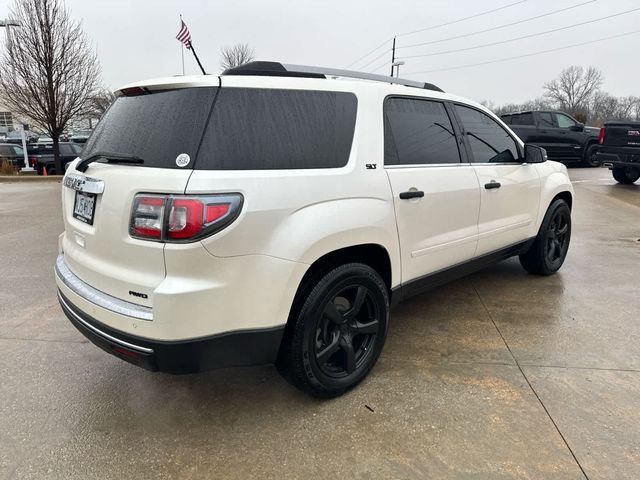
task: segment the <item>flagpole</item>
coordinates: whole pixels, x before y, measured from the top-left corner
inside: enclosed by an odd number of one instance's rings
[[[184,45],[181,41],[181,49],[182,67],[182,73],[183,77],[185,75],[184,58]],[[180,19],[182,25],[182,16],[180,13]]]
[[[206,73],[195,51],[191,42],[189,42],[189,47],[193,54],[201,70],[203,75],[206,75]]]

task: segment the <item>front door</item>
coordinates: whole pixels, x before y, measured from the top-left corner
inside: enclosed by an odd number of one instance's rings
[[[510,135],[500,124],[484,112],[463,105],[455,105],[455,111],[461,125],[466,145],[471,157],[473,167],[477,175],[480,187],[481,205],[478,226],[478,245],[476,255],[481,256],[521,242],[535,235],[535,227],[539,205],[540,185],[539,175],[535,165],[522,163],[521,156],[515,140]]]
[[[384,106],[385,128],[385,167],[392,189],[401,251],[402,279],[404,283],[473,258],[477,244],[477,224],[480,205],[479,185],[473,166],[461,163],[460,148],[444,104],[440,101],[411,98],[393,97],[386,99]]]

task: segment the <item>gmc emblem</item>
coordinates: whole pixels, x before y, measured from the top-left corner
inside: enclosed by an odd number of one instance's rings
[[[628,132],[628,136],[640,136],[640,131],[636,130],[629,130]]]

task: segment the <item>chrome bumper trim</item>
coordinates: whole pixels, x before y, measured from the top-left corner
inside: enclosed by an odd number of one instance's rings
[[[76,314],[63,297],[58,290],[58,298],[65,310],[84,326],[92,331],[96,334],[112,342],[120,345],[129,349],[140,351],[140,352],[149,354],[153,353],[153,349],[132,344],[114,337],[93,326]]]
[[[67,266],[64,260],[64,254],[59,254],[56,260],[55,268],[56,274],[63,283],[75,293],[84,299],[98,306],[119,314],[127,316],[138,320],[153,321],[153,312],[152,308],[139,305],[113,297],[92,287],[78,278]]]

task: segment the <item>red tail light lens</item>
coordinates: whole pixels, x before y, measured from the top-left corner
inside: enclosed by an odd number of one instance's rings
[[[238,193],[230,194],[198,196],[174,195],[150,195],[140,194],[135,197],[130,226],[130,235],[135,238],[160,241],[185,243],[203,238],[219,231],[231,223],[240,213],[243,201],[242,195]]]
[[[605,129],[603,126],[600,130],[599,137],[599,144],[602,145],[604,141],[605,133]]]

